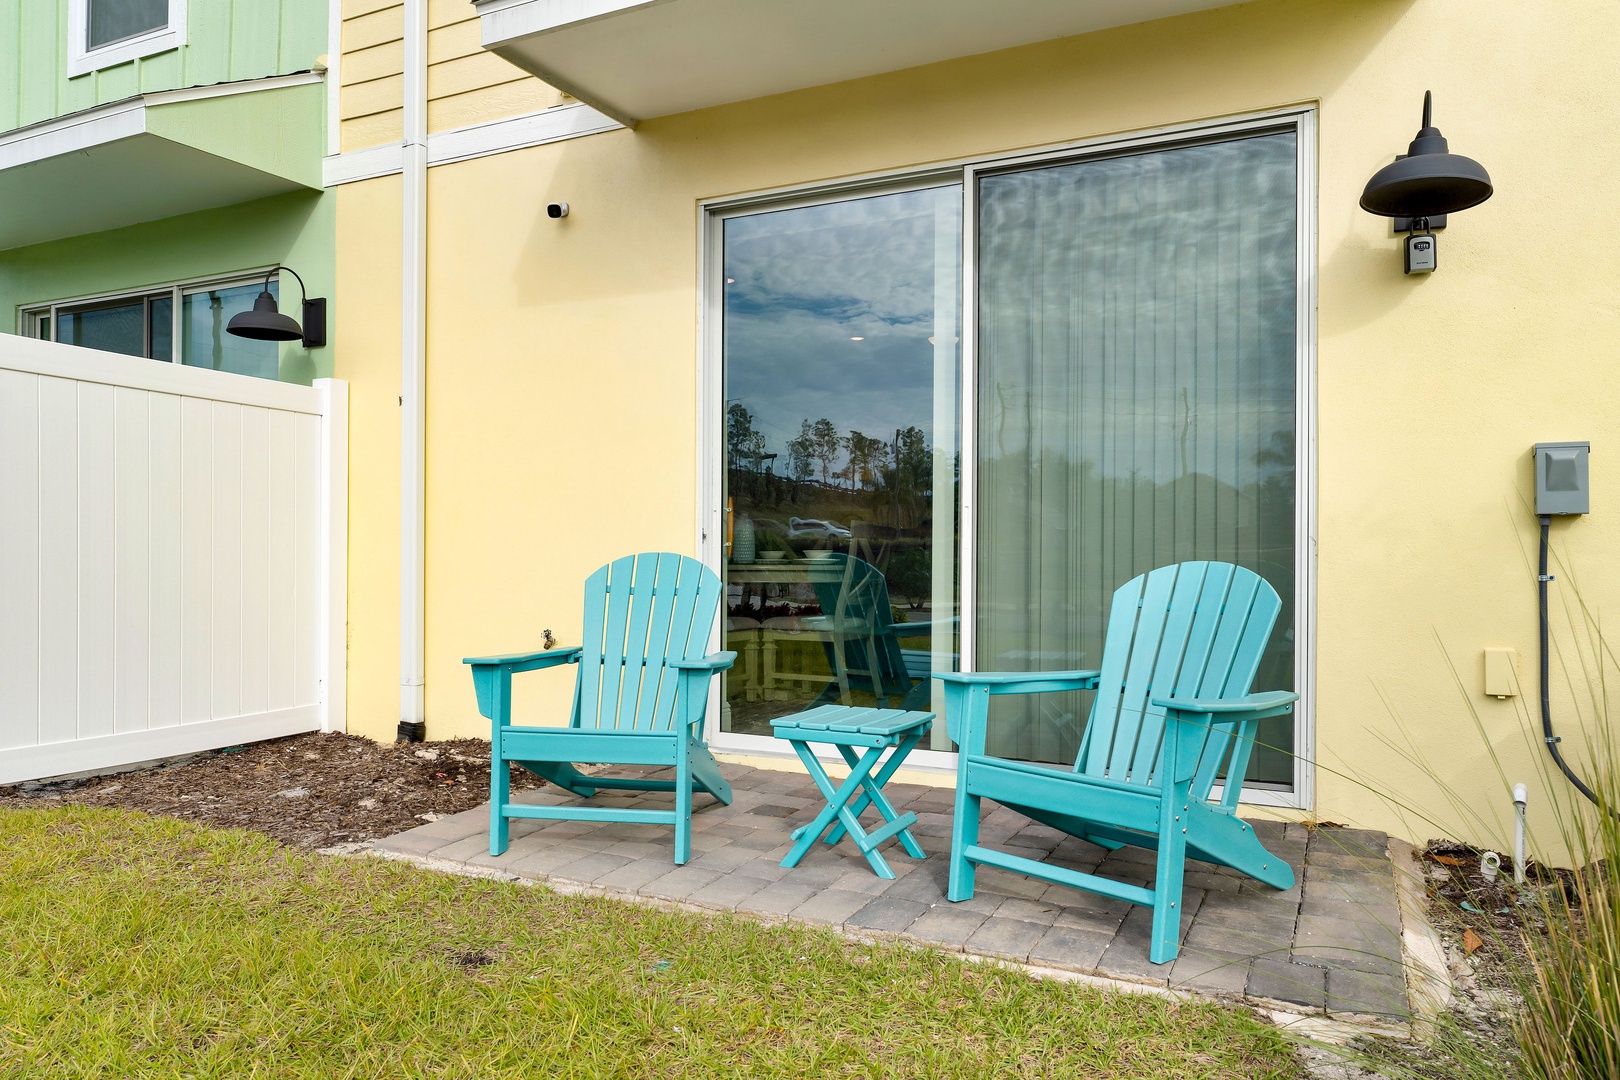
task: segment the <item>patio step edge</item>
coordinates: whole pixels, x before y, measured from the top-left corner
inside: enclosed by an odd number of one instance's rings
[[[1425,1022],[1431,1022],[1448,1008],[1454,994],[1454,985],[1440,937],[1426,917],[1426,892],[1413,844],[1395,837],[1388,837],[1387,854],[1394,873],[1401,930],[1402,945],[1407,961],[1403,966],[1407,980],[1409,1004],[1415,1016]]]

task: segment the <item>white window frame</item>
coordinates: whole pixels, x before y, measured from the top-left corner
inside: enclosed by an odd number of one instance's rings
[[[978,178],[983,173],[1071,160],[1076,161],[1290,128],[1296,134],[1296,543],[1295,566],[1295,687],[1301,698],[1295,713],[1294,777],[1291,789],[1246,788],[1244,804],[1311,810],[1315,797],[1317,464],[1317,159],[1316,108],[1308,105],[1065,144],[1031,152],[963,159],[924,169],[880,173],[832,183],[778,189],[698,203],[700,252],[698,477],[698,549],[703,562],[724,575],[724,439],[722,354],[723,222],[731,216],[841,201],[862,196],[961,183],[963,192],[961,450],[960,610],[966,615],[976,605],[976,498],[977,276],[976,210]],[[720,730],[720,694],[711,694],[704,729],[717,751],[764,756],[790,756],[777,739]],[[918,749],[906,764],[923,771],[955,771],[956,753]],[[974,670],[974,620],[960,619],[961,670]],[[722,648],[718,628],[713,647]]]
[[[168,0],[168,20],[165,26],[92,49],[88,45],[89,5],[93,0],[68,0],[67,63],[69,77],[75,77],[181,47],[187,43],[187,0]]]
[[[167,359],[146,357],[131,357],[131,359],[180,364],[179,357],[183,349],[183,299],[185,295],[214,290],[261,284],[273,268],[274,264],[254,271],[250,270],[222,276],[175,281],[139,288],[59,299],[54,301],[20,305],[17,310],[17,332],[20,336],[40,338],[38,318],[45,315],[50,331],[49,340],[55,340],[57,315],[61,309],[96,303],[140,300],[168,292],[172,298],[171,358]]]

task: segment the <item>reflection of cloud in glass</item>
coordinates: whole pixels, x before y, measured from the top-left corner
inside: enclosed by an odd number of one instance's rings
[[[772,452],[786,454],[786,442],[798,435],[801,421],[827,417],[844,433],[854,429],[886,440],[899,427],[932,428],[934,358],[936,266],[944,269],[953,292],[958,286],[960,188],[952,187],[878,196],[728,219],[725,226],[724,362],[727,400],[746,404]]]

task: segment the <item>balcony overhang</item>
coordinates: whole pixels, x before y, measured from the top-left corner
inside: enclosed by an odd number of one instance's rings
[[[324,96],[320,74],[302,74],[147,94],[76,113],[0,135],[0,250],[111,229],[301,189],[321,189]]]
[[[998,3],[981,0],[548,0],[476,0],[484,47],[623,123],[682,112],[1227,5],[1239,0],[1021,0]]]

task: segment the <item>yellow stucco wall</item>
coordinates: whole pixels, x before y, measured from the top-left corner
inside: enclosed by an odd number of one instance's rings
[[[432,169],[429,177],[427,717],[432,738],[483,732],[461,656],[531,646],[547,626],[566,642],[578,629],[580,580],[609,556],[642,549],[696,550],[698,200],[1303,103],[1319,104],[1319,545],[1316,815],[1413,837],[1490,832],[1453,808],[1411,758],[1420,757],[1491,822],[1506,822],[1510,809],[1492,755],[1542,803],[1540,751],[1530,737],[1536,630],[1528,447],[1538,439],[1593,440],[1594,514],[1556,527],[1559,664],[1573,667],[1576,638],[1562,605],[1574,586],[1598,615],[1620,594],[1620,472],[1605,465],[1620,449],[1620,257],[1612,240],[1620,219],[1609,185],[1620,159],[1620,110],[1607,43],[1620,39],[1620,8],[1568,0],[1266,0],[660,120],[623,130]],[[397,698],[397,178],[345,186],[339,198],[340,291],[346,312],[337,354],[354,391],[350,727],[367,735],[391,736]],[[1443,233],[1438,274],[1406,279],[1387,223],[1356,208],[1361,185],[1413,136],[1422,91],[1432,88],[1452,147],[1487,164],[1499,193]],[[1517,647],[1527,699],[1501,703],[1481,695],[1482,647]],[[564,709],[566,679],[529,675],[518,707]],[[1568,746],[1579,742],[1576,699],[1559,680],[1553,705]],[[556,198],[574,207],[560,224],[542,212]],[[1405,801],[1412,813],[1369,791],[1368,783]]]
[[[400,368],[400,261],[401,181],[394,176],[338,188],[336,244],[345,255],[337,265],[337,295],[343,299],[345,317],[337,321],[332,344],[339,378],[350,380],[350,464],[348,668],[359,679],[348,686],[347,707],[355,715],[350,730],[379,739],[391,738],[398,707],[399,586]]]

